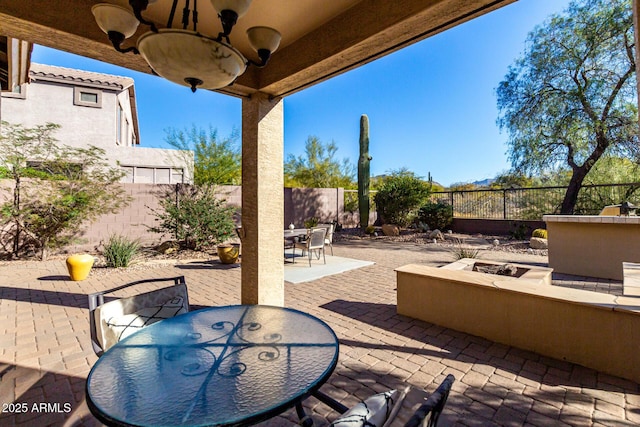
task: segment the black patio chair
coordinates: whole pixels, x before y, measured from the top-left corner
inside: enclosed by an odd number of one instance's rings
[[[348,408],[320,391],[316,391],[313,395],[321,401],[343,415],[331,423],[331,427],[389,427],[394,421],[400,411],[405,397],[408,391],[409,390],[393,390],[371,396],[352,408]],[[430,396],[413,413],[409,419],[403,427],[436,427],[440,416],[444,408],[455,379],[450,373]],[[298,416],[305,414],[299,412]]]
[[[456,378],[452,375],[450,373],[434,392],[428,398],[426,402],[419,407],[405,425],[405,427],[416,427],[424,424],[427,427],[436,427],[440,416],[443,410],[449,395],[452,385]]]
[[[89,317],[91,341],[95,354],[100,356],[112,346],[125,337],[148,325],[189,311],[189,305],[187,288],[184,275],[172,278],[148,279],[133,282],[107,290],[89,294]],[[117,298],[111,301],[105,302],[105,295],[137,285],[152,283],[160,283],[165,284],[172,281],[173,285],[128,297]]]

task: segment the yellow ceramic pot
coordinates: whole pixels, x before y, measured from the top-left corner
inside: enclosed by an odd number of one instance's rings
[[[94,257],[88,254],[75,254],[70,256],[66,259],[66,263],[69,273],[71,280],[75,281],[79,281],[83,280],[87,278],[94,262]]]
[[[232,264],[238,261],[239,251],[240,244],[227,244],[223,245],[217,245],[217,252],[221,263],[226,264]]]

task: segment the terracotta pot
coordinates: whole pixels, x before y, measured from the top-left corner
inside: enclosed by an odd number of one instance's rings
[[[217,245],[217,252],[220,259],[221,263],[226,264],[232,264],[238,261],[239,252],[240,244],[225,244],[223,245]]]
[[[72,281],[81,281],[87,278],[94,262],[94,257],[88,254],[75,254],[70,256],[66,259],[66,263],[70,277]]]

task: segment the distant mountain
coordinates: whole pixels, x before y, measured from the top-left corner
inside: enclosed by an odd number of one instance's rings
[[[496,179],[488,178],[486,179],[472,182],[473,185],[475,185],[479,187],[487,187],[491,185],[495,180]]]

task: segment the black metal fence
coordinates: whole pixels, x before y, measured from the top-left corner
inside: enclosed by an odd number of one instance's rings
[[[431,201],[438,201],[452,205],[455,218],[505,219],[516,220],[541,220],[544,214],[558,214],[566,191],[566,187],[534,187],[530,188],[488,189],[441,192],[435,192],[431,194]],[[598,215],[603,207],[628,201],[634,204],[640,204],[640,183],[627,183],[624,184],[586,185],[581,188],[575,209],[573,214],[590,215]]]

